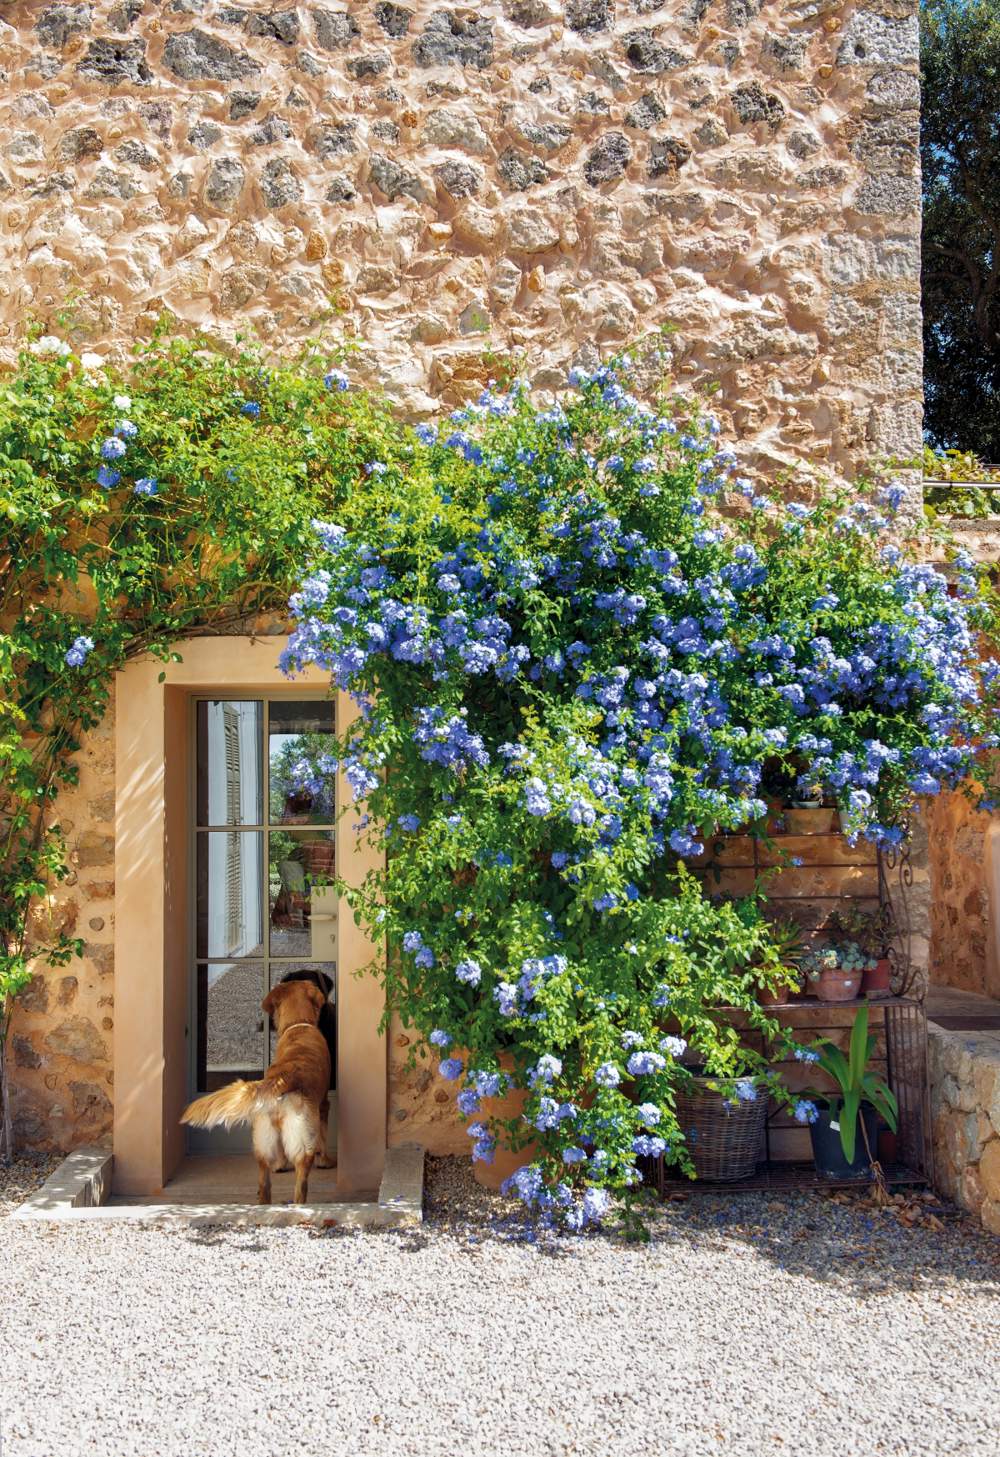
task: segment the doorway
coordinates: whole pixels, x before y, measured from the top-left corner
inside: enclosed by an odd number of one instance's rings
[[[336,710],[330,697],[256,695],[194,697],[191,702],[192,767],[191,804],[193,882],[188,1030],[188,1093],[193,1098],[240,1078],[259,1080],[275,1053],[275,1035],[260,1005],[267,992],[289,974],[313,973],[334,1010],[337,1002],[337,897],[333,884],[336,850],[336,762],[332,753]],[[251,1146],[249,1126],[232,1129],[188,1129],[187,1148],[192,1153],[244,1152]],[[336,1149],[336,1096],[331,1094],[329,1153]],[[335,1045],[331,1047],[331,1088],[336,1086]],[[336,1014],[323,1018],[335,1039]]]

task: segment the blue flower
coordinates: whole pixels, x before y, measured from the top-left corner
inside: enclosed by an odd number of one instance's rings
[[[437,443],[438,434],[437,425],[425,423],[420,423],[415,428],[414,432],[419,440],[426,446],[432,446]]]
[[[468,1116],[479,1111],[480,1103],[480,1096],[475,1089],[466,1088],[459,1092],[456,1100],[459,1110],[463,1115]]]
[[[577,1146],[572,1146],[563,1149],[562,1154],[562,1160],[564,1164],[570,1165],[585,1161],[587,1157],[585,1150]]]
[[[541,779],[533,777],[525,784],[525,807],[530,815],[542,817],[549,813],[552,807],[546,787]]]
[[[801,1123],[810,1124],[816,1122],[818,1115],[818,1109],[813,1101],[806,1099],[800,1099],[795,1103],[793,1111],[795,1119]]]
[[[446,1058],[439,1065],[439,1075],[446,1080],[453,1081],[462,1075],[463,1067],[463,1063],[461,1059],[455,1058]]]
[[[471,959],[462,959],[455,968],[455,977],[461,982],[474,986],[479,985],[482,975],[482,969],[476,961]]]
[[[446,1030],[438,1028],[433,1030],[430,1034],[429,1040],[432,1045],[438,1046],[443,1048],[449,1046],[453,1039],[451,1035]]]
[[[261,407],[259,403],[255,401],[247,401],[241,405],[240,413],[245,416],[252,419],[257,419],[260,415],[261,411]]]
[[[551,1054],[543,1054],[538,1060],[536,1065],[528,1071],[528,1084],[533,1088],[550,1084],[561,1075],[563,1065],[559,1058]]]
[[[642,1122],[647,1126],[655,1126],[661,1121],[661,1109],[655,1104],[646,1102],[639,1105],[637,1109],[637,1113]]]
[[[102,465],[98,469],[96,478],[99,485],[106,489],[111,489],[117,485],[121,478],[120,472],[108,466]]]
[[[421,822],[419,817],[415,814],[410,813],[399,816],[397,820],[398,825],[405,831],[410,832],[415,832],[419,827]]]
[[[740,1101],[749,1102],[757,1101],[758,1091],[756,1086],[752,1079],[748,1078],[744,1078],[736,1081],[734,1085],[734,1091],[737,1097]]]
[[[340,369],[331,369],[324,377],[324,382],[327,388],[336,390],[340,392],[348,390],[349,386],[349,379]]]
[[[126,454],[127,447],[124,441],[119,438],[113,436],[104,440],[100,449],[101,456],[106,460],[118,460]]]
[[[616,1065],[612,1062],[605,1062],[596,1069],[593,1080],[600,1086],[610,1088],[618,1086],[621,1081],[621,1075]]]
[[[80,635],[76,638],[65,654],[65,661],[68,666],[78,668],[83,666],[88,656],[94,650],[94,643],[92,638]]]
[[[650,1051],[635,1051],[629,1058],[626,1065],[628,1073],[634,1077],[652,1074],[663,1070],[666,1065],[666,1058],[658,1053]]]
[[[814,1064],[819,1062],[820,1055],[819,1052],[813,1049],[800,1046],[795,1046],[793,1055],[796,1060],[808,1064]]]
[[[142,477],[136,480],[133,489],[135,494],[148,496],[152,496],[158,494],[157,478],[147,477]]]

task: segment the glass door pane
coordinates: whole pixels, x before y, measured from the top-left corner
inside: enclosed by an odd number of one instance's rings
[[[268,706],[269,823],[277,824],[333,823],[336,763],[331,752],[334,729],[333,705],[331,701],[295,701],[273,700]]]
[[[263,795],[261,741],[264,705],[261,701],[214,700],[198,702],[196,712],[196,824],[202,826],[257,825],[263,824]]]
[[[198,1091],[213,1091],[238,1078],[259,1079],[265,1071],[266,1042],[262,1001],[266,991],[264,962],[259,960],[203,965],[198,967],[197,1081]]]
[[[232,959],[259,956],[264,952],[263,917],[264,891],[264,835],[257,831],[202,831],[197,834],[196,859],[196,957]]]
[[[296,957],[312,960],[326,960],[334,955],[332,937],[336,922],[336,896],[331,884],[334,873],[334,830],[289,831],[272,829],[269,834],[269,954],[275,957]]]

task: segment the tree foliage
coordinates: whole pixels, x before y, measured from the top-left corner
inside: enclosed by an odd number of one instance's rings
[[[974,451],[988,461],[1000,461],[1000,5],[997,0],[925,0],[921,18],[923,219],[923,285],[926,430],[936,445]]]

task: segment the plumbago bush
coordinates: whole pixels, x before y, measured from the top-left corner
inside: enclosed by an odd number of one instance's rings
[[[274,364],[249,342],[226,355],[204,340],[173,339],[161,332],[118,369],[54,336],[39,336],[0,380],[0,1159],[12,1149],[4,1050],[15,994],[28,982],[34,963],[66,964],[81,946],[51,904],[52,891],[70,872],[56,801],[60,789],[76,783],[79,737],[104,717],[115,670],[139,654],[177,657],[176,644],[194,632],[221,632],[283,606],[313,536],[311,519],[340,508],[371,455],[394,433],[387,411],[358,391],[346,392],[346,375],[330,366],[331,350],[317,342],[295,360]]]
[[[385,866],[351,895],[358,914],[389,935],[388,1002],[437,1049],[480,1159],[492,1159],[499,1141],[524,1154],[508,1185],[527,1205],[579,1228],[604,1217],[617,1194],[631,1207],[645,1156],[660,1155],[692,1172],[675,1101],[697,1064],[731,1099],[761,1096],[768,1077],[763,1060],[741,1046],[718,1009],[744,1007],[752,1025],[784,1037],[756,1003],[758,985],[780,976],[780,960],[758,900],[713,901],[684,866],[714,833],[762,824],[764,774],[781,770],[836,796],[848,834],[898,844],[918,796],[970,781],[990,716],[997,664],[977,664],[977,595],[970,562],[959,559],[957,595],[934,569],[909,561],[889,534],[902,491],[784,506],[742,479],[711,415],[675,399],[639,402],[623,360],[584,375],[560,401],[539,409],[520,391],[486,394],[440,429],[421,425],[397,458],[374,457],[344,512],[317,526],[316,549],[290,606],[298,622],[283,661],[288,671],[319,663],[362,709],[338,745],[346,777],[364,808],[363,831],[388,851]],[[524,1111],[498,1120],[494,1098],[521,1089]]]

